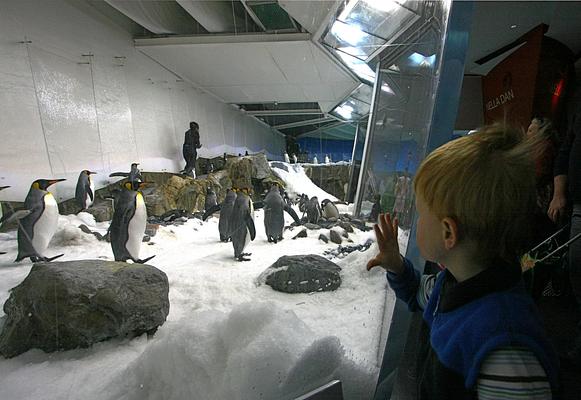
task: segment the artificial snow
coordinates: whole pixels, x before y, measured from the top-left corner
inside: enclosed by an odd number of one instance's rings
[[[370,399],[373,395],[382,358],[385,333],[391,319],[395,297],[387,285],[384,272],[380,267],[366,272],[366,263],[378,251],[375,243],[367,252],[354,252],[341,259],[333,259],[341,268],[342,285],[337,291],[296,294],[278,293],[265,285],[256,286],[259,275],[282,255],[320,254],[337,246],[318,241],[318,231],[308,231],[306,238],[291,240],[300,227],[285,231],[283,242],[269,244],[265,234],[263,209],[255,212],[256,238],[245,250],[252,253],[250,262],[235,262],[232,244],[219,242],[218,218],[212,217],[205,222],[192,218],[182,225],[161,226],[150,242],[142,244],[141,253],[142,258],[157,255],[149,263],[168,274],[170,289],[170,312],[166,322],[149,341],[145,336],[131,340],[114,339],[88,348],[48,354],[35,349],[12,359],[0,359],[0,397],[13,400],[60,399],[78,398],[87,399],[291,399],[333,379],[342,379],[346,399]],[[108,222],[97,223],[86,212],[78,215],[60,216],[58,229],[46,252],[48,256],[64,253],[62,261],[89,259],[114,260],[110,243],[98,241],[93,235],[84,233],[76,227],[82,223],[103,234],[107,231]],[[14,263],[17,251],[16,232],[0,233],[0,250],[8,253],[0,256],[0,305],[7,300],[10,290],[24,279],[33,265],[29,262]],[[356,245],[374,237],[373,231],[363,232],[356,229],[350,236]],[[320,189],[309,187],[298,191],[325,198],[333,198]],[[289,173],[289,188],[304,179]],[[286,225],[293,221],[285,214]]]

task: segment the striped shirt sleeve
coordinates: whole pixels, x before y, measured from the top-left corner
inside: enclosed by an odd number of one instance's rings
[[[433,289],[437,278],[441,272],[437,274],[423,275],[420,278],[420,282],[416,296],[416,300],[420,309],[424,310],[427,305]]]
[[[502,347],[490,353],[481,366],[476,386],[478,398],[480,400],[510,400],[515,399],[538,400],[547,400],[552,399],[551,388],[546,373],[534,353],[523,347]]]

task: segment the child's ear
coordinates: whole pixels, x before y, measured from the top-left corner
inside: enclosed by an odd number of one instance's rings
[[[450,250],[457,244],[459,239],[458,234],[458,226],[456,222],[453,218],[449,217],[445,217],[441,222],[442,226],[442,236],[444,244],[446,250]]]

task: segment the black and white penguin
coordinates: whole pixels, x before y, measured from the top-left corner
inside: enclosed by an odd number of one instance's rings
[[[335,204],[330,200],[328,199],[324,199],[321,203],[322,216],[325,218],[339,218],[339,211]]]
[[[229,227],[231,216],[235,201],[237,197],[235,190],[231,189],[228,189],[224,200],[222,203],[216,205],[205,211],[203,218],[204,221],[211,215],[216,212],[220,211],[219,224],[219,228],[220,240],[223,242],[227,242],[231,239],[230,234]]]
[[[315,196],[306,202],[305,207],[305,211],[307,218],[307,222],[317,224],[322,214],[321,208],[317,197]]]
[[[126,182],[123,189],[115,194],[114,201],[114,215],[109,230],[112,248],[115,261],[124,261],[131,260],[137,263],[145,263],[155,256],[151,256],[143,260],[139,259],[139,253],[146,227],[147,219],[147,213],[143,196],[140,190],[147,182],[139,182],[136,189],[132,182]]]
[[[24,203],[24,208],[30,211],[30,214],[20,220],[17,237],[18,243],[18,254],[15,261],[17,262],[29,257],[33,262],[42,261],[51,261],[63,255],[63,254],[52,257],[47,257],[44,255],[49,243],[57,229],[59,213],[57,202],[51,193],[47,190],[49,186],[58,182],[65,181],[65,179],[48,180],[46,179],[38,179],[33,182],[28,193]]]
[[[211,187],[208,187],[206,192],[205,205],[204,211],[206,212],[208,211],[217,205],[217,198],[216,194],[212,189]]]
[[[299,219],[294,210],[287,205],[281,195],[277,185],[273,185],[270,189],[264,200],[264,224],[268,242],[272,242],[276,243],[279,241],[283,240],[284,220],[284,212],[286,211],[293,218],[295,222],[299,223]]]
[[[125,172],[115,172],[110,174],[109,177],[127,177],[129,182],[131,182],[135,191],[139,188],[139,183],[144,181],[142,177],[141,172],[138,167],[139,163],[132,163],[131,168],[129,173]]]
[[[251,261],[244,256],[250,256],[252,253],[242,253],[250,241],[255,239],[256,231],[252,215],[253,215],[253,206],[252,201],[248,194],[249,193],[248,189],[243,189],[238,192],[233,208],[229,224],[229,228],[234,250],[235,258],[239,261]]]
[[[94,182],[91,178],[91,174],[96,174],[96,172],[92,172],[88,170],[83,170],[80,174],[77,183],[76,187],[75,196],[77,203],[82,210],[89,208],[93,204],[94,200],[95,187]]]
[[[228,189],[226,196],[222,204],[220,212],[219,227],[220,240],[223,242],[228,242],[231,238],[229,224],[232,217],[232,213],[234,206],[235,201],[237,197],[236,193],[232,190]]]

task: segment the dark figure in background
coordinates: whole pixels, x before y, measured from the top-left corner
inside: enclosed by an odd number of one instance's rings
[[[376,223],[381,212],[381,196],[379,195],[375,195],[373,205],[370,213],[369,220],[370,221]]]
[[[548,214],[552,221],[557,223],[564,218],[568,208],[572,208],[572,213],[570,219],[570,239],[581,232],[581,112],[578,112],[569,128],[566,139],[559,149],[555,162],[554,173],[554,193],[548,209]],[[568,261],[569,275],[572,291],[579,309],[581,310],[581,240],[577,240],[569,246]],[[571,350],[566,354],[566,360],[581,368],[581,322]]]
[[[195,178],[195,165],[197,157],[197,149],[201,148],[199,133],[199,125],[195,122],[191,121],[190,124],[190,129],[185,132],[185,135],[183,147],[183,156],[186,162],[186,167],[180,172],[186,175],[191,176]]]

